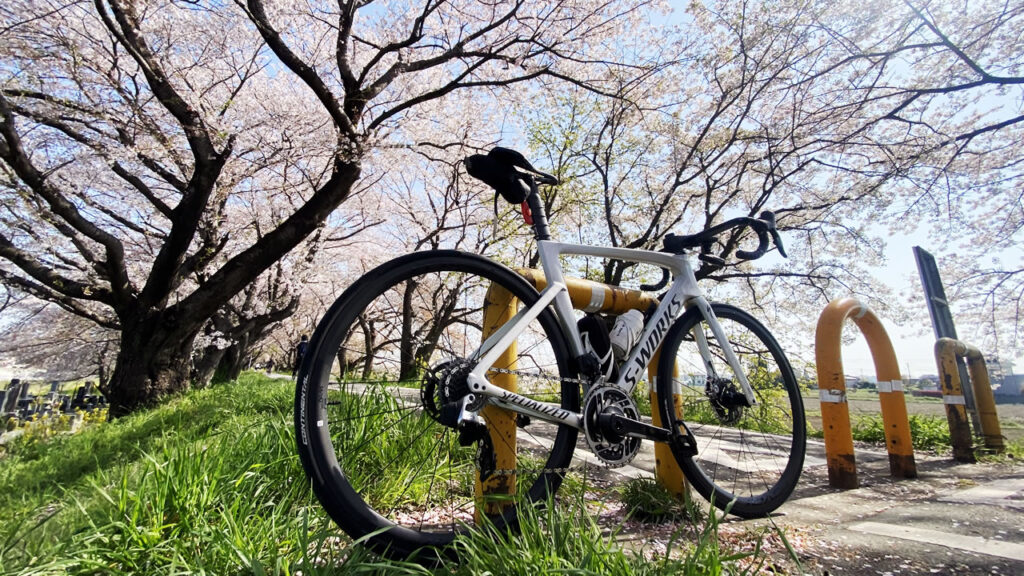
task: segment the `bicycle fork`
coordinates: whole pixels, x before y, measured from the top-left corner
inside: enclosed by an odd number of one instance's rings
[[[714,337],[719,343],[726,361],[735,375],[748,405],[753,406],[758,404],[752,388],[724,331],[714,314],[709,302],[704,297],[696,297],[687,302],[687,307],[696,306],[699,312],[711,330]],[[693,335],[709,378],[720,378],[712,362],[713,356],[705,334],[698,323],[693,330]]]

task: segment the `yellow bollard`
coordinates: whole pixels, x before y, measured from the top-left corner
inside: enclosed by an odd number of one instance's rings
[[[619,314],[631,309],[646,310],[649,306],[659,304],[655,297],[642,291],[610,286],[596,282],[572,278],[564,280],[574,307],[589,312],[602,312]],[[515,417],[507,411],[487,406],[482,412],[491,432],[498,470],[515,470]],[[687,494],[688,486],[681,470],[667,445],[655,443],[657,480],[669,491],[682,497]],[[516,303],[505,290],[505,294],[488,295],[488,310],[485,315],[484,339],[515,314]],[[481,484],[478,477],[475,490],[478,500],[493,495],[514,495],[515,476],[505,475],[505,482],[497,478],[490,478]],[[532,269],[520,269],[516,271],[541,291],[546,285],[546,279],[541,271]],[[513,375],[498,374],[492,380],[496,385],[515,391],[515,380]],[[658,406],[654,386],[657,361],[653,360],[649,369],[649,380],[651,387],[652,408]],[[660,416],[655,408],[652,412],[657,426]],[[489,504],[486,511],[491,514],[495,509]],[[678,411],[681,399],[677,397],[676,402]],[[514,358],[515,349],[508,353]],[[495,309],[492,320],[491,307]],[[506,376],[511,378],[507,381],[502,379]],[[505,361],[506,355],[499,362]]]
[[[996,452],[1003,452],[1004,447],[1000,424],[984,358],[980,351],[975,347],[957,340],[943,338],[936,342],[935,351],[951,435],[955,459],[968,462],[974,461],[966,410],[963,400],[963,387],[955,362],[955,357],[963,357],[967,359],[968,368],[982,430],[981,431],[986,448]]]
[[[856,468],[841,352],[841,330],[846,319],[851,318],[865,337],[874,360],[891,476],[913,478],[917,475],[901,378],[896,357],[890,340],[882,324],[872,312],[855,298],[845,298],[831,301],[821,315],[817,324],[815,350],[830,486],[841,488],[855,488],[859,485]]]
[[[954,459],[963,462],[975,462],[975,457],[973,453],[970,429],[959,371],[956,365],[955,354],[959,342],[949,338],[941,338],[935,344],[935,356],[939,371],[940,383],[949,426]]]
[[[991,386],[984,358],[976,348],[967,345],[968,367],[974,393],[975,405],[979,413],[984,441],[986,448],[1000,454],[1005,450],[993,392]]]
[[[642,291],[615,287],[587,280],[570,278],[564,280],[574,308],[590,312],[604,312],[614,314],[621,314],[631,309],[646,310],[652,305],[657,306],[658,300],[652,295]],[[688,484],[668,445],[661,443],[655,443],[656,477],[661,485],[684,501],[688,498]],[[659,350],[649,364],[648,371],[649,394],[651,400],[653,425],[661,426],[655,383]],[[516,271],[521,274],[539,290],[543,290],[546,285],[546,279],[541,271],[532,269],[520,269]],[[681,398],[677,394],[674,398],[677,412],[681,412]]]
[[[480,471],[476,471],[475,494],[477,505],[475,509],[476,522],[481,522],[480,513],[494,515],[500,513],[503,508],[511,504],[516,490],[516,474],[507,471],[516,470],[517,459],[515,450],[517,439],[516,413],[491,405],[487,405],[480,411],[487,425],[495,455],[495,469],[507,472],[496,473],[481,482]],[[518,299],[500,285],[494,284],[489,289],[485,297],[483,336],[484,340],[510,320],[517,311]],[[516,374],[492,373],[488,378],[494,385],[513,392],[517,391]],[[516,367],[517,345],[514,341],[497,360],[494,365],[513,371]]]
[[[689,503],[689,493],[688,484],[682,471],[678,464],[670,447],[666,443],[656,442],[654,446],[656,469],[656,476],[660,484],[679,500],[685,503]],[[648,380],[650,384],[649,397],[652,409],[652,425],[659,427],[663,426],[658,405],[658,397],[656,391],[656,373],[661,351],[660,347],[655,353],[648,367]],[[678,394],[673,394],[674,408],[677,415],[682,415],[682,397]],[[677,376],[677,366],[673,367],[673,376]]]
[[[568,289],[570,299],[575,309],[591,312],[603,312],[615,314],[620,314],[632,309],[644,311],[650,306],[658,304],[658,300],[652,295],[642,291],[610,286],[602,283],[580,279],[568,278],[563,281]],[[546,279],[540,270],[530,269],[520,269],[516,271],[534,285],[539,292],[546,287]]]

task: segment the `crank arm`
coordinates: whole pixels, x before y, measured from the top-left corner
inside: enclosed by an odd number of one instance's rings
[[[649,425],[622,415],[613,414],[600,414],[596,416],[601,429],[613,432],[621,437],[627,436],[631,437],[651,440],[659,442],[669,442],[673,438],[670,430]]]
[[[629,437],[645,439],[665,443],[682,443],[687,454],[692,456],[697,454],[696,446],[692,436],[683,424],[686,434],[674,434],[668,429],[658,427],[617,414],[599,414],[597,418],[600,429],[611,431],[623,437]]]

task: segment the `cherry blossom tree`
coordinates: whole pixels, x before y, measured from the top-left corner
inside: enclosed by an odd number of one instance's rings
[[[928,249],[939,258],[962,338],[975,339],[992,353],[1011,358],[1022,351],[1020,302],[1024,294],[1024,263],[1018,248],[1024,216],[1020,193],[1024,177],[1021,167],[1020,144],[1024,138],[1024,40],[1019,33],[1024,23],[1024,5],[986,0],[968,3],[906,0],[899,3],[875,2],[817,10],[813,17],[825,35],[816,61],[802,71],[805,83],[831,77],[836,90],[822,94],[818,99],[848,117],[844,130],[853,136],[851,143],[832,159],[830,165],[854,178],[871,177],[883,182],[893,226],[907,231],[928,230]],[[915,307],[924,313],[920,296]]]
[[[615,100],[584,93],[552,95],[540,107],[531,102],[531,142],[568,183],[551,196],[582,239],[622,246],[658,249],[666,232],[696,232],[738,215],[756,216],[762,209],[773,209],[794,259],[746,265],[731,257],[748,234],[738,231],[710,250],[697,277],[730,282],[711,285],[712,291],[749,299],[798,331],[814,323],[808,303],[854,293],[895,318],[906,318],[889,289],[874,277],[889,227],[928,227],[944,250],[972,253],[968,259],[950,259],[949,278],[965,300],[981,306],[990,334],[1001,324],[1012,342],[1021,294],[1017,263],[977,256],[1003,252],[1017,241],[1020,225],[1021,65],[1020,8],[997,2],[973,3],[970,11],[947,3],[908,2],[895,6],[885,2],[838,6],[833,3],[799,0],[790,2],[706,2],[689,6],[690,21],[662,44],[677,47],[670,66],[637,84],[620,83]],[[651,272],[635,271],[630,263],[611,261],[602,264],[600,279],[616,284]]]
[[[165,0],[13,0],[1,9],[0,123],[4,216],[0,247],[2,283],[56,304],[99,325],[120,331],[119,354],[106,392],[116,417],[187,386],[192,343],[209,320],[251,282],[330,219],[333,212],[349,198],[374,152],[392,145],[445,145],[444,135],[433,142],[408,142],[401,128],[425,104],[468,90],[501,89],[544,77],[601,91],[598,71],[631,70],[608,58],[615,41],[642,12],[645,2],[501,3],[423,1],[415,4],[323,3],[250,0],[234,4]],[[274,193],[289,208],[267,222],[252,244],[233,247],[217,225],[232,212],[246,192]],[[288,170],[274,168],[277,157],[292,155]]]
[[[13,365],[30,369],[34,378],[63,381],[90,378],[97,378],[101,387],[109,380],[117,349],[117,333],[64,310],[54,304],[39,300],[23,294],[19,295],[12,293],[8,308],[4,312],[4,323],[0,340],[0,355]]]

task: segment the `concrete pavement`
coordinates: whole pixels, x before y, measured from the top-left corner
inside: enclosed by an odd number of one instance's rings
[[[795,495],[769,520],[724,519],[720,530],[725,533],[747,530],[752,534],[762,533],[771,523],[783,530],[799,556],[800,564],[789,561],[780,545],[774,553],[776,560],[769,564],[776,573],[803,573],[824,575],[997,574],[1024,575],[1024,465],[1011,459],[1000,462],[958,464],[949,457],[917,453],[918,479],[893,479],[889,475],[887,454],[882,449],[861,447],[856,454],[861,488],[846,491],[829,488],[822,442],[809,439],[807,464]],[[652,450],[648,446],[631,467],[621,471],[629,477],[653,471]]]

